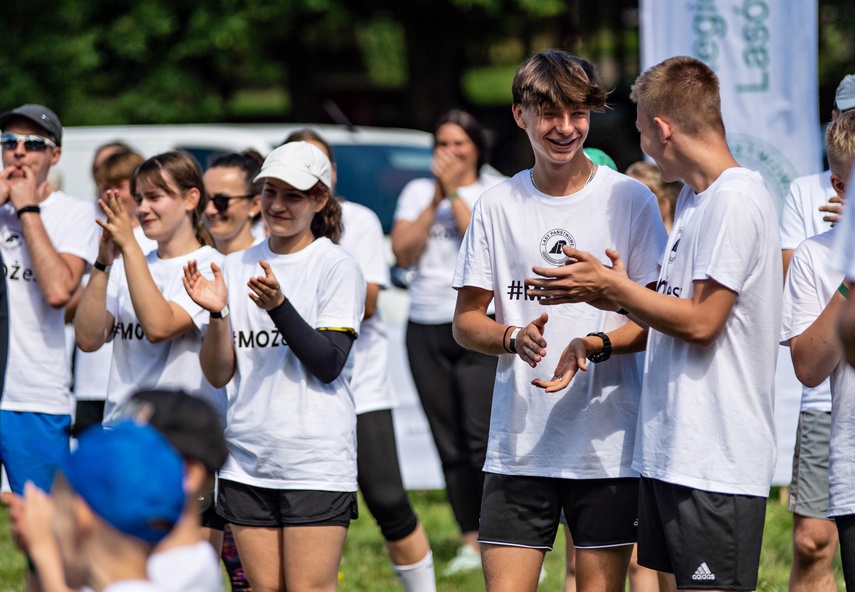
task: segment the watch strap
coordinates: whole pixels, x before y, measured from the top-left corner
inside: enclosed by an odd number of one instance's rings
[[[227,317],[229,313],[229,307],[227,303],[222,310],[218,312],[210,312],[210,318],[215,319],[221,319]]]
[[[598,336],[603,342],[603,349],[598,353],[588,356],[589,360],[594,363],[600,363],[610,359],[612,352],[612,345],[608,336],[602,332],[593,332],[586,335],[589,336]]]

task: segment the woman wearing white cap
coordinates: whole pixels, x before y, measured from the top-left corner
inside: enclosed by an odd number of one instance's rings
[[[221,270],[213,264],[214,281],[206,280],[192,261],[185,269],[185,287],[194,300],[211,313],[211,324],[200,353],[203,372],[213,385],[222,386],[233,379],[235,387],[229,396],[226,435],[230,455],[220,473],[218,511],[231,525],[247,576],[254,592],[285,590],[336,590],[339,563],[349,523],[356,515],[356,420],[353,396],[348,383],[352,362],[349,353],[362,319],[366,286],[355,260],[334,243],[341,231],[341,209],[330,196],[331,166],[325,154],[306,142],[295,142],[276,149],[266,159],[258,177],[264,180],[261,198],[262,214],[271,234],[269,240],[227,257]]]

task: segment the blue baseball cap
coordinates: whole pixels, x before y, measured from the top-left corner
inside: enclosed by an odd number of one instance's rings
[[[82,433],[78,440],[78,446],[70,455],[62,471],[72,488],[100,518],[119,531],[152,544],[158,543],[169,533],[181,516],[185,501],[183,485],[183,465],[181,457],[155,428],[126,421],[106,429],[96,425]]]

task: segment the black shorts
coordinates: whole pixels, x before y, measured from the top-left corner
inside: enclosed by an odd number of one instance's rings
[[[282,490],[257,487],[223,479],[218,481],[217,512],[227,523],[244,526],[267,527],[302,526],[325,526],[338,525],[347,527],[352,519],[358,517],[356,492],[342,492],[307,490]]]
[[[649,568],[675,574],[678,589],[754,590],[757,586],[760,555],[767,500],[763,497],[709,492],[642,477],[639,492],[638,563]]]
[[[636,527],[638,503],[638,478],[626,478],[578,480],[545,477],[515,476],[486,473],[479,533],[479,542],[485,543],[551,550],[557,532],[561,510],[565,512],[576,548],[599,548],[634,544],[636,540]]]

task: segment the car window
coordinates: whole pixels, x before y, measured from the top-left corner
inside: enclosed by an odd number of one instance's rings
[[[430,170],[432,151],[429,147],[419,147],[384,145],[334,145],[333,148],[338,170],[338,186],[336,192],[342,197],[370,208],[379,216],[385,233],[390,232],[398,196],[405,185],[413,179],[432,176]]]

